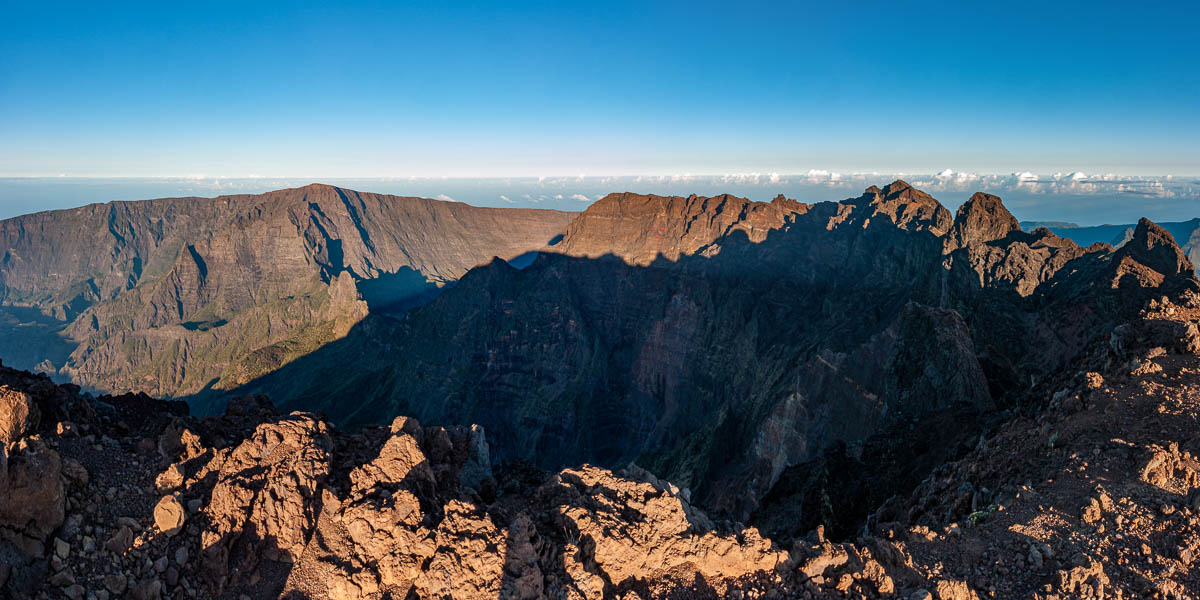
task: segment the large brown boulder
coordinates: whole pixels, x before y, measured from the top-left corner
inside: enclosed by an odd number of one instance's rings
[[[0,447],[0,539],[7,539],[30,556],[41,556],[44,551],[44,544],[51,533],[61,525],[64,519],[64,488],[62,480],[62,461],[58,453],[42,443],[34,441],[11,455],[5,456],[4,450]]]
[[[38,425],[40,413],[34,401],[26,394],[5,385],[0,387],[0,447],[11,445],[21,438],[33,431]]]

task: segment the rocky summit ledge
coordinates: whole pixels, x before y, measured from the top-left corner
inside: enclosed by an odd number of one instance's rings
[[[278,414],[265,396],[240,397],[219,417],[193,419],[182,405],[138,395],[91,397],[25,372],[0,367],[0,591],[9,598],[446,598],[843,598],[1188,598],[1200,585],[1194,562],[1200,547],[1200,464],[1195,433],[1200,425],[1200,299],[1190,292],[1177,300],[1152,300],[1137,320],[1117,328],[1047,399],[1046,407],[1007,423],[961,460],[938,467],[909,497],[897,496],[880,507],[853,540],[829,541],[820,528],[785,549],[741,524],[712,518],[690,503],[690,494],[633,465],[618,472],[586,465],[545,475],[523,464],[491,465],[484,431],[477,427],[430,427],[404,417],[350,434],[310,413]]]

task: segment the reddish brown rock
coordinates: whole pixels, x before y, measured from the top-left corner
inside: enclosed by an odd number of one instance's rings
[[[10,456],[0,447],[0,540],[7,540],[30,556],[41,556],[46,543],[53,531],[63,523],[65,493],[62,478],[62,461],[59,454],[40,441],[25,444]]]
[[[0,447],[6,447],[16,443],[19,439],[32,432],[38,426],[40,413],[36,405],[28,395],[7,386],[0,386]]]
[[[587,466],[562,471],[539,492],[557,511],[564,529],[577,538],[591,540],[588,559],[608,581],[618,585],[634,577],[665,576],[682,568],[713,581],[729,580],[758,571],[770,571],[788,558],[787,553],[775,548],[752,527],[732,535],[724,535],[711,530],[711,523],[695,514],[686,501],[666,489],[621,478],[606,470]],[[568,572],[590,571],[586,565],[571,566],[572,552],[565,557]],[[590,586],[590,577],[578,583],[585,588]]]
[[[215,480],[208,503],[202,508],[208,524],[200,539],[208,575],[217,586],[225,584],[230,573],[234,573],[234,580],[251,575],[261,559],[279,562],[294,562],[307,544],[320,508],[320,486],[329,473],[331,443],[325,423],[305,414],[294,413],[275,422],[260,425],[251,436],[234,448],[217,451],[203,472],[212,472]]]
[[[563,241],[555,250],[569,255],[583,257],[617,256],[632,265],[647,265],[659,258],[676,262],[680,257],[714,249],[708,247],[719,238],[737,231],[744,232],[751,241],[762,241],[770,230],[777,229],[808,210],[808,206],[780,196],[770,203],[752,202],[746,199],[725,195],[710,198],[697,196],[671,197],[625,193],[609,195],[594,203],[569,225]]]
[[[185,520],[185,514],[183,506],[175,496],[168,495],[161,498],[154,508],[154,516],[155,524],[160,532],[169,537],[175,536],[182,530]]]

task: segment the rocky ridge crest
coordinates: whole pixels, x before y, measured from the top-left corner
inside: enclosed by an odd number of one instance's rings
[[[357,192],[327,185],[313,185],[263,194],[121,202],[33,214],[0,221],[0,350],[10,362],[60,375],[91,390],[112,392],[141,391],[160,396],[185,397],[205,390],[234,388],[342,336],[372,310],[385,313],[418,304],[474,266],[498,256],[509,259],[540,249],[563,231],[573,214],[546,210],[480,208],[460,203]]]

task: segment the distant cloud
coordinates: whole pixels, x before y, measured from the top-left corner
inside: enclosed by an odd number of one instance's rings
[[[755,172],[750,173],[732,173],[723,175],[714,179],[722,183],[742,185],[765,185],[787,183],[781,174],[777,173],[762,174]],[[688,181],[701,181],[705,178],[688,176]]]
[[[570,197],[571,199],[583,202],[591,202],[591,199],[585,195],[581,194],[575,194]]]
[[[444,194],[440,194],[436,196],[436,199],[444,201],[453,202],[455,202],[454,198]]]
[[[813,184],[823,184],[833,186],[838,186],[844,181],[845,177],[839,173],[823,169],[810,169],[804,176],[808,183]]]
[[[508,203],[512,203],[515,202],[508,197],[509,196],[504,195],[500,195],[499,198],[503,201]]]

